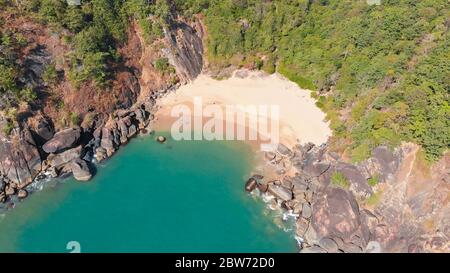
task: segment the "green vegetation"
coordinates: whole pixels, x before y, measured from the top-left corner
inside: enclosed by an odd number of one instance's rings
[[[376,186],[379,182],[379,179],[380,181],[379,175],[376,175],[368,179],[368,184],[372,187]]]
[[[46,68],[42,77],[45,83],[48,84],[53,84],[57,82],[58,78],[58,73],[54,64],[49,64]]]
[[[339,172],[334,172],[331,178],[331,183],[333,186],[340,187],[346,189],[348,189],[350,186],[350,184],[348,180],[343,174]]]
[[[381,200],[382,194],[381,190],[380,192],[376,192],[371,195],[371,196],[366,199],[366,204],[373,207],[377,205]]]
[[[169,60],[166,58],[160,58],[155,61],[154,66],[157,71],[163,74],[168,73],[172,73],[174,72],[174,68],[170,65]]]
[[[356,162],[367,158],[374,147],[384,144],[394,147],[404,140],[417,142],[423,146],[429,160],[437,159],[450,145],[450,49],[449,29],[450,3],[445,0],[386,0],[380,5],[368,5],[366,1],[323,0],[319,1],[301,0],[276,0],[272,1],[244,0],[183,1],[179,0],[176,6],[187,16],[200,12],[205,13],[208,30],[207,53],[211,65],[217,69],[231,65],[251,65],[260,69],[270,62],[277,65],[277,70],[302,87],[318,91],[319,105],[327,114],[339,143],[350,143],[350,153]],[[351,115],[343,117],[341,113],[349,111]]]

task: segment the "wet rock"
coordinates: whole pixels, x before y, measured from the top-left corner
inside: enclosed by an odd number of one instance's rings
[[[85,161],[81,159],[77,159],[73,161],[72,161],[70,165],[70,168],[72,172],[75,179],[79,181],[88,181],[92,178],[92,174],[86,161]]]
[[[258,184],[256,180],[254,178],[250,178],[250,180],[249,178],[245,185],[245,189],[247,192],[251,192],[256,188]]]
[[[263,193],[267,192],[268,188],[268,185],[265,183],[262,183],[258,184],[258,189]]]
[[[271,184],[272,185],[269,185],[268,191],[278,199],[284,201],[291,200],[293,195],[292,196],[292,191],[282,186],[275,185]]]
[[[101,147],[99,147],[98,149],[97,147],[95,154],[95,159],[98,161],[96,162],[100,162],[107,158],[107,153],[105,149]]]
[[[28,196],[28,192],[24,189],[20,189],[18,192],[18,197],[21,199],[23,199],[27,197]]]
[[[76,128],[70,128],[59,132],[55,134],[53,138],[45,143],[42,148],[47,153],[58,153],[63,152],[63,151],[74,147],[77,143],[80,138],[81,133],[80,129]]]
[[[158,135],[157,140],[159,143],[164,143],[166,140],[167,139],[163,136],[159,136]]]

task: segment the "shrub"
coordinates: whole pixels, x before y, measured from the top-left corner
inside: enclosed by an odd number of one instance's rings
[[[350,186],[350,184],[348,180],[343,174],[339,172],[335,172],[331,177],[331,183],[333,186],[340,187],[346,189],[348,189]]]

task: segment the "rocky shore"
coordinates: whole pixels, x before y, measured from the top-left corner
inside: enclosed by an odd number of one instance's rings
[[[371,158],[358,164],[347,164],[338,154],[330,152],[326,144],[319,146],[313,144],[297,145],[291,149],[281,144],[273,151],[266,151],[264,156],[265,164],[274,174],[267,177],[259,174],[251,177],[245,185],[245,190],[249,192],[255,191],[260,194],[272,197],[270,205],[289,212],[296,217],[296,236],[302,253],[347,252],[351,253],[370,252],[448,252],[450,248],[449,244],[450,226],[449,205],[446,197],[450,191],[448,168],[448,159],[443,161],[433,180],[425,182],[432,185],[433,190],[426,189],[414,190],[407,185],[414,183],[412,171],[418,147],[412,144],[405,144],[393,151],[383,145],[373,150]],[[432,208],[426,202],[432,200],[433,204]],[[429,226],[433,220],[433,227]]]
[[[151,130],[150,123],[153,119],[153,115],[156,96],[152,96],[143,103],[139,103],[127,110],[123,109],[118,110],[109,115],[97,114],[91,122],[84,127],[69,128],[55,133],[52,124],[42,117],[35,129],[27,126],[22,129],[17,137],[11,140],[3,139],[0,144],[0,202],[8,208],[14,207],[15,202],[28,196],[29,186],[33,183],[51,178],[64,177],[72,174],[76,180],[87,181],[91,179],[95,170],[95,164],[112,156],[120,147],[125,145],[129,140],[139,134],[146,134]]]

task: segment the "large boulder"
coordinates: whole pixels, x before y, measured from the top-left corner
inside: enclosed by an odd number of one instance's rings
[[[47,159],[47,161],[51,167],[59,167],[63,165],[68,163],[73,160],[81,157],[82,149],[82,145],[78,146],[78,147],[67,150],[59,154],[50,154]]]
[[[79,128],[70,128],[59,132],[55,134],[53,138],[45,143],[42,148],[47,153],[59,153],[71,148],[75,147],[79,140],[80,139],[81,131]]]
[[[92,178],[92,174],[86,161],[85,161],[81,159],[76,159],[71,162],[70,167],[71,170],[75,179],[79,181],[88,181]]]
[[[311,224],[318,239],[332,235],[337,236],[347,241],[350,241],[351,237],[359,230],[361,221],[360,218],[359,207],[354,197],[351,193],[340,188],[328,187],[316,195],[312,204],[312,212]]]
[[[115,152],[115,148],[114,139],[112,131],[108,128],[107,127],[103,127],[102,130],[102,136],[101,143],[101,147],[106,150],[107,154],[108,158],[109,157]]]
[[[282,186],[278,185],[271,184],[268,188],[268,192],[269,192],[273,195],[278,199],[283,201],[287,201],[292,199],[293,195],[291,190]]]
[[[37,124],[34,130],[36,136],[36,140],[38,145],[42,145],[53,137],[55,133],[54,128],[52,122],[47,119],[43,117],[42,117],[38,119]]]
[[[348,180],[350,185],[350,189],[355,195],[359,197],[366,198],[370,197],[374,193],[371,187],[368,183],[366,178],[358,168],[354,165],[346,163],[341,162],[336,165],[336,170],[344,175]]]
[[[0,173],[4,174],[9,180],[23,186],[32,182],[34,178],[41,170],[41,157],[30,131],[27,127],[22,130],[19,133],[16,137],[16,141],[10,141],[5,138],[0,138]]]

